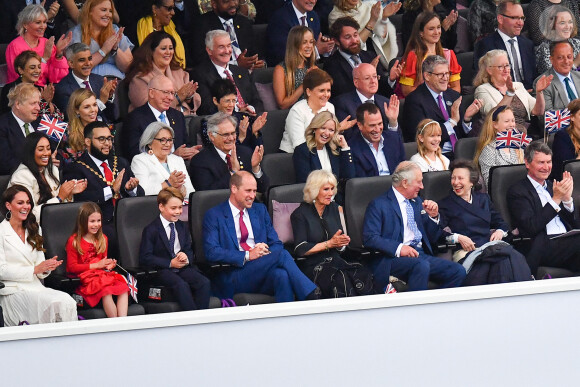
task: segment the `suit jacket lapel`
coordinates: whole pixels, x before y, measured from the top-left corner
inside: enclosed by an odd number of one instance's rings
[[[160,218],[158,217],[156,221],[157,221],[157,225],[159,234],[161,235],[161,239],[165,247],[170,255],[173,255],[174,251],[173,250],[169,244],[169,239],[168,239],[166,231]]]
[[[21,239],[10,225],[9,222],[6,222],[4,227],[8,230],[4,236],[4,241],[11,246],[16,250],[29,262],[34,265],[35,263],[33,254],[31,254],[31,246],[26,242],[23,243]]]
[[[481,196],[472,195],[472,204],[470,204],[466,201],[460,197],[454,194],[450,195],[452,201],[453,201],[461,208],[465,211],[488,222],[491,220],[491,213],[481,208]]]
[[[256,212],[253,208],[248,209],[248,215],[249,215],[255,243],[256,243],[260,242],[260,238],[258,236],[260,235],[261,231],[261,220],[258,216]]]
[[[554,78],[552,82],[557,93],[558,97],[562,102],[561,103],[565,105],[567,104],[568,98],[567,93],[564,88],[557,75],[553,68],[550,70]],[[553,104],[556,105],[560,105],[558,104]]]
[[[88,166],[92,168],[93,170],[97,172],[100,177],[105,178],[102,173],[99,167],[95,163],[88,153],[88,151],[86,151],[84,155],[81,156],[82,161]]]
[[[237,237],[234,221],[229,203],[229,198],[223,205],[222,212],[223,210],[223,214],[226,219],[226,225],[228,233],[232,241],[233,245],[237,248],[239,248],[239,243]]]

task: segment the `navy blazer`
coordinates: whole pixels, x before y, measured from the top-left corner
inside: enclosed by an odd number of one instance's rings
[[[139,261],[140,265],[156,269],[169,269],[171,260],[176,256],[173,256],[173,248],[169,245],[169,241],[160,217],[158,217],[143,230],[139,253]],[[193,253],[191,237],[185,224],[181,221],[176,221],[175,227],[181,248],[180,252],[184,252],[187,256],[191,265],[194,257]]]
[[[269,21],[266,33],[267,41],[267,62],[268,66],[273,67],[284,60],[286,45],[288,34],[291,28],[300,24],[290,0],[288,2],[273,14]],[[307,14],[307,21],[308,27],[312,29],[314,34],[314,40],[316,41],[321,31],[321,26],[317,13],[310,10]]]
[[[360,131],[352,137],[349,143],[354,158],[355,166],[355,172],[357,177],[363,177],[378,176],[378,168],[373,154],[370,149],[368,144],[363,137]],[[383,130],[383,150],[388,166],[390,173],[393,173],[400,162],[405,160],[405,155],[403,143],[399,132],[395,131]]]
[[[333,79],[331,95],[336,96],[355,90],[352,73],[353,69],[348,61],[336,50],[333,54],[324,61],[324,69]],[[394,92],[388,83],[389,75],[387,70],[386,70],[379,61],[376,70],[378,75],[380,76],[378,93],[388,97]],[[362,63],[370,63],[375,59],[376,54],[367,51],[361,50],[359,56]]]
[[[148,102],[134,110],[126,117],[122,130],[122,138],[123,154],[129,161],[136,155],[140,153],[139,148],[139,140],[145,129],[150,123],[158,121],[148,104]],[[184,115],[179,111],[170,107],[166,112],[167,119],[174,132],[174,147],[177,148],[187,143],[188,138]]]
[[[205,60],[193,70],[191,79],[198,83],[199,87],[197,91],[200,95],[202,101],[197,113],[199,115],[209,115],[217,112],[217,108],[213,102],[213,98],[211,92],[211,87],[216,80],[222,79],[214,65],[206,55],[207,59]],[[260,113],[264,112],[264,108],[263,103],[259,95],[256,87],[249,73],[246,69],[233,65],[229,65],[228,67],[232,74],[235,84],[243,98],[245,103],[251,105],[256,109],[256,113]]]
[[[500,229],[504,231],[510,231],[508,226],[499,213],[494,208],[490,198],[487,194],[474,191],[472,194],[472,204],[453,193],[448,196],[439,202],[439,206],[440,220],[439,224],[441,228],[449,227],[452,233],[458,233],[467,236],[473,240],[477,248],[488,242],[491,234],[491,229]]]
[[[332,102],[335,108],[335,115],[340,122],[350,115],[350,119],[356,119],[356,111],[359,106],[367,101],[361,101],[357,93],[356,89],[338,96]],[[384,110],[384,103],[389,104],[389,99],[379,94],[374,94],[374,100],[381,113],[383,119],[383,123],[389,123]],[[346,130],[342,133],[348,141],[359,131],[357,124],[351,128]]]
[[[426,118],[439,122],[442,129],[442,134],[441,145],[449,141],[449,136],[446,129],[443,124],[446,122],[442,112],[425,83],[423,83],[406,97],[403,109],[403,136],[406,142],[414,142],[416,138],[417,127],[419,122]],[[443,94],[444,101],[449,117],[451,117],[451,109],[452,103],[460,97],[459,93],[452,89],[448,88]],[[461,120],[454,129],[458,139],[467,136],[463,128],[463,116],[461,116]]]
[[[10,111],[0,116],[0,175],[9,175],[17,168],[21,161],[21,151],[24,144],[25,138],[24,134],[13,114],[12,111]],[[31,125],[35,130],[38,125],[38,120],[31,123]]]
[[[527,237],[534,238],[547,236],[546,225],[558,214],[560,218],[568,231],[575,226],[574,214],[566,210],[562,204],[560,204],[561,211],[557,212],[548,202],[543,207],[537,192],[532,184],[527,177],[526,178],[512,185],[507,192],[507,199],[508,207],[512,220],[512,227],[518,229],[523,237]],[[547,181],[547,188],[550,195],[553,195],[552,186],[552,181]]]
[[[112,223],[114,215],[114,205],[112,199],[105,201],[103,189],[108,186],[100,170],[86,151],[76,161],[65,165],[63,173],[63,181],[75,179],[87,179],[87,188],[81,193],[74,195],[74,199],[81,202],[90,201],[97,203],[102,210],[103,224]],[[132,196],[124,188],[128,180],[134,176],[129,163],[121,157],[117,157],[117,173],[125,169],[120,191],[121,197],[125,197]],[[144,196],[144,191],[141,186],[137,186],[137,196]],[[113,170],[113,158],[109,158],[110,169]],[[94,172],[98,173],[97,176]],[[81,164],[81,162],[87,165]]]
[[[210,145],[203,148],[196,156],[192,158],[188,168],[189,175],[193,185],[196,190],[228,189],[231,175],[225,162],[220,156],[214,146]],[[251,173],[251,158],[253,152],[248,147],[241,145],[236,145],[236,152],[241,171],[245,170]],[[269,185],[269,179],[262,169],[263,174],[257,181],[257,188],[259,192],[265,193]]]
[[[192,36],[196,38],[189,39],[192,52],[192,61],[187,63],[189,67],[194,67],[207,58],[207,54],[205,44],[205,37],[208,32],[214,30],[226,30],[215,12],[211,11],[200,16],[192,28],[193,32]],[[247,57],[255,54],[254,42],[253,37],[252,22],[247,18],[238,13],[233,18],[233,24],[239,47],[242,52],[247,49]]]
[[[55,92],[53,101],[55,104],[64,115],[67,116],[67,109],[69,98],[74,91],[80,88],[73,75],[71,69],[68,75],[62,79],[59,83],[55,84]],[[117,118],[117,111],[115,103],[107,101],[105,111],[100,110],[99,115],[108,122],[114,122]],[[98,99],[100,95],[100,91],[104,83],[104,77],[100,75],[91,73],[89,76],[89,83],[92,90]]]
[[[396,251],[399,245],[403,242],[404,234],[404,228],[401,211],[392,187],[385,193],[375,199],[369,204],[365,213],[363,228],[363,242],[365,247],[373,250],[377,250],[389,257],[395,257]],[[422,198],[418,197],[411,200],[417,226],[422,235],[422,249],[428,254],[433,255],[433,250],[431,246],[431,242],[435,243],[441,236],[442,232],[437,223],[430,219],[428,215],[422,210]]]
[[[240,268],[244,266],[245,251],[240,251],[234,221],[228,200],[207,211],[204,217],[203,224],[203,230],[204,252],[207,262],[228,264]],[[270,251],[275,252],[283,250],[283,245],[274,229],[269,215],[265,206],[259,203],[253,203],[252,207],[247,210],[250,220],[255,243],[267,243]]]
[[[535,77],[536,65],[533,42],[529,39],[521,35],[517,37],[518,46],[520,54],[522,70],[524,78],[523,83],[526,89],[532,89]],[[477,72],[479,59],[489,51],[495,49],[505,50],[507,53],[508,49],[498,32],[496,31],[475,44],[473,59],[473,67]],[[512,65],[511,74],[512,79],[514,80],[513,67]]]
[[[294,149],[293,160],[297,183],[304,183],[311,171],[322,169],[322,166],[316,149],[310,151],[305,142]],[[355,169],[351,150],[345,151],[340,150],[339,155],[333,154],[329,145],[326,145],[326,150],[329,157],[333,173],[337,179],[347,179],[355,177]]]
[[[560,180],[562,177],[564,169],[564,162],[570,160],[575,160],[577,156],[575,149],[570,136],[565,129],[560,131],[556,132],[552,146],[553,154],[552,177],[558,180]]]

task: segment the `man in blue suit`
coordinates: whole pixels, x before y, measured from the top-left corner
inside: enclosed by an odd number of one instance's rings
[[[248,172],[240,171],[232,175],[230,182],[230,196],[229,200],[207,211],[204,217],[203,227],[204,250],[207,261],[214,263],[223,263],[233,266],[219,273],[214,282],[214,293],[221,298],[232,298],[235,293],[260,293],[273,295],[278,302],[319,298],[317,288],[299,269],[290,255],[284,248],[273,227],[265,206],[261,204],[254,204],[257,186],[254,176]]]
[[[268,65],[273,67],[283,61],[285,56],[286,43],[288,34],[291,28],[295,26],[302,25],[306,26],[312,29],[316,40],[316,47],[320,56],[325,55],[330,53],[334,46],[334,42],[328,38],[321,35],[321,28],[318,15],[313,10],[317,0],[293,0],[288,2],[282,7],[275,12],[269,21],[266,34],[268,39],[267,48],[267,61]]]
[[[113,101],[115,92],[117,85],[117,80],[108,81],[103,76],[91,73],[93,68],[92,55],[88,46],[83,43],[73,43],[66,49],[65,53],[70,69],[69,74],[60,81],[55,87],[54,103],[66,116],[68,103],[71,94],[76,90],[80,88],[86,88],[94,92],[97,98],[97,102],[99,109],[99,115],[105,120],[110,123],[115,121],[117,117],[116,107]]]
[[[363,63],[352,69],[352,76],[355,89],[349,92],[340,95],[333,100],[335,108],[335,113],[339,121],[343,120],[347,117],[356,117],[356,110],[361,104],[369,102],[375,104],[380,110],[383,122],[391,121],[386,114],[388,112],[397,115],[393,117],[395,123],[397,122],[398,110],[394,111],[394,105],[389,112],[389,99],[378,93],[379,83],[376,68],[371,64]],[[342,133],[348,141],[359,131],[357,126],[346,130]],[[397,129],[396,123],[393,127]]]
[[[429,200],[422,201],[418,196],[418,192],[423,188],[423,175],[418,165],[410,161],[403,161],[397,168],[392,176],[393,187],[384,194],[373,200],[366,209],[363,228],[363,244],[371,250],[378,250],[382,255],[370,262],[375,278],[375,288],[385,290],[389,282],[389,275],[405,280],[411,290],[427,290],[429,278],[433,278],[443,288],[460,286],[466,275],[464,268],[457,263],[433,256],[431,244],[436,242],[443,233],[438,225],[439,217],[437,202]]]
[[[356,177],[366,177],[384,175],[388,175],[392,173],[400,162],[404,160],[405,156],[404,148],[397,121],[399,102],[395,95],[392,97],[388,111],[388,130],[383,131],[383,119],[380,111],[376,104],[368,103],[361,104],[356,111],[356,115],[359,132],[352,136],[348,143],[354,156]]]
[[[533,42],[529,39],[521,35],[525,19],[523,10],[519,0],[502,0],[497,8],[498,29],[493,33],[481,40],[475,45],[473,58],[474,60],[474,69],[478,70],[478,61],[487,52],[494,49],[500,49],[507,52],[511,68],[511,76],[514,81],[523,83],[526,89],[532,89],[535,76],[536,67]]]
[[[164,286],[169,287],[177,300],[182,310],[188,310],[207,309],[209,305],[210,291],[210,282],[193,263],[193,252],[191,238],[187,227],[179,218],[182,212],[182,205],[184,198],[180,191],[176,188],[168,187],[158,193],[157,200],[160,212],[160,216],[156,219],[143,230],[139,254],[139,260],[140,264],[157,270],[157,280]]]

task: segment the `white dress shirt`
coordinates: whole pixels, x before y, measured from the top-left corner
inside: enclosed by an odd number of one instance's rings
[[[415,236],[413,232],[408,225],[408,220],[406,206],[406,198],[393,187],[392,189],[395,194],[395,196],[399,205],[400,210],[404,227],[403,243],[399,244],[395,254],[398,257],[400,257],[400,253],[403,245],[410,245],[413,241]],[[421,247],[421,243],[419,243],[418,247]]]
[[[530,181],[538,194],[543,207],[548,203],[553,207],[556,212],[559,212],[561,209],[554,201],[547,190],[547,185],[545,181],[542,186],[528,175],[527,177]],[[558,214],[546,225],[546,231],[548,235],[561,234],[567,232],[565,225],[562,222]],[[561,202],[564,204],[564,208],[569,212],[573,212],[574,208],[573,204],[573,200],[567,202]]]
[[[230,200],[228,200],[229,205],[232,212],[238,245],[239,251],[245,251],[245,255],[244,263],[249,261],[249,251],[246,251],[240,246],[241,233],[239,224],[240,214],[240,210],[232,204]],[[254,248],[255,244],[254,236],[252,227],[251,223],[247,209],[243,209],[243,220],[248,232],[248,236],[246,240],[246,244],[251,248]]]
[[[26,133],[24,128],[25,122],[23,121],[12,112],[13,117],[15,118],[21,130],[24,137],[26,137]],[[29,122],[28,129],[30,133],[35,132],[35,130],[31,122],[30,124]]]
[[[165,230],[168,241],[170,241],[170,237],[171,231],[170,224],[174,224],[175,236],[175,242],[173,247],[174,251],[175,255],[176,254],[181,251],[181,246],[179,241],[179,237],[177,232],[177,228],[174,222],[171,222],[166,219],[161,215],[160,214],[160,219]]]
[[[518,77],[521,78],[523,77],[523,65],[519,48],[518,40],[518,36],[510,37],[498,29],[496,30],[502,39],[506,48],[507,54],[513,70],[514,66],[514,62],[511,49],[511,44],[508,40],[512,39],[516,40],[514,45],[518,58],[518,62],[520,66],[520,70],[522,71],[522,75],[518,74]],[[518,79],[518,81],[522,81],[522,79]]]

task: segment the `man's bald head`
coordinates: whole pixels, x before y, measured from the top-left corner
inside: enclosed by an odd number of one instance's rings
[[[371,98],[378,90],[378,78],[377,74],[376,69],[372,64],[366,63],[362,63],[353,69],[353,82],[356,89],[367,98]]]
[[[169,78],[163,75],[158,75],[151,79],[148,84],[148,100],[149,104],[159,111],[164,112],[168,110],[172,103],[174,98],[175,90],[173,83]]]

